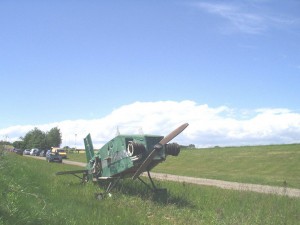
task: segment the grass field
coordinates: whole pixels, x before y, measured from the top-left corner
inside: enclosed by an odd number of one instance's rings
[[[263,146],[241,147],[212,148],[204,149],[183,149],[178,157],[169,156],[166,161],[157,166],[153,171],[158,172],[194,177],[216,179],[248,183],[278,186],[285,186],[300,189],[300,144],[293,144],[289,145],[277,145]],[[85,154],[69,154],[69,159],[72,160],[82,162],[86,162]]]
[[[163,163],[154,169],[154,171],[187,176],[206,178],[216,179],[249,183],[291,187],[300,189],[300,144],[292,144],[290,145],[279,145],[244,147],[236,147],[201,149],[187,149],[182,151],[178,157],[170,157]]]
[[[68,160],[80,162],[84,162],[84,163],[88,162],[86,160],[86,154],[82,153],[70,153],[67,155],[68,159]]]
[[[99,192],[99,188],[92,184],[79,184],[78,179],[71,176],[54,176],[55,172],[65,170],[78,169],[78,167],[54,163],[47,163],[43,161],[16,155],[12,153],[8,153],[0,157],[0,168],[1,172],[0,181],[0,225],[17,224],[15,225],[40,224],[88,224],[164,224],[252,224],[300,224],[300,199],[288,197],[227,190],[210,187],[204,187],[172,182],[159,182],[158,186],[168,188],[168,194],[165,202],[159,199],[138,182],[124,181],[114,191],[111,198],[100,201],[94,200],[94,193]]]

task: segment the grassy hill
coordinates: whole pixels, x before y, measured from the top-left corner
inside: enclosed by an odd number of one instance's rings
[[[1,172],[0,181],[0,225],[17,224],[23,225],[32,224],[62,224],[66,225],[85,224],[185,224],[260,224],[299,224],[300,218],[300,199],[281,196],[226,190],[210,187],[205,187],[169,182],[159,182],[158,186],[168,188],[168,194],[165,201],[154,195],[138,182],[133,182],[129,180],[122,182],[112,194],[111,198],[99,201],[94,198],[94,193],[101,191],[97,186],[90,183],[83,185],[79,183],[77,178],[70,176],[55,176],[56,171],[78,169],[78,167],[47,162],[17,155],[13,153],[8,153],[0,157],[0,168]]]

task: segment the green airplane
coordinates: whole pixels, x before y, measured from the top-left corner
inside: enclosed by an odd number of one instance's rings
[[[118,135],[103,146],[95,154],[90,133],[84,140],[87,163],[85,170],[65,171],[55,173],[58,175],[71,174],[81,179],[83,182],[92,181],[100,183],[106,181],[110,181],[106,189],[105,193],[99,193],[96,197],[100,200],[109,193],[121,179],[128,178],[137,179],[154,191],[161,190],[156,188],[150,174],[150,170],[160,163],[166,160],[167,155],[178,156],[181,147],[176,143],[167,144],[185,129],[190,124],[186,123],[177,128],[165,137],[156,135]],[[139,177],[143,172],[147,172],[150,181],[152,186],[149,185]],[[82,174],[82,177],[81,177],[76,174]]]

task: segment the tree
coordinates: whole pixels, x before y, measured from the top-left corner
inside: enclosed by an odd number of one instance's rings
[[[59,147],[61,145],[62,141],[62,136],[59,128],[57,127],[55,127],[50,130],[50,131],[46,133],[46,138],[47,146],[48,148],[55,147]]]
[[[35,148],[42,149],[49,149],[52,147],[59,147],[62,142],[62,136],[59,129],[56,127],[52,128],[49,132],[44,132],[35,127],[35,128],[27,133],[26,133],[25,137],[20,137],[21,141],[16,141],[13,146],[16,148],[27,149]]]
[[[24,149],[24,142],[22,141],[14,141],[16,142],[12,142],[14,143],[12,144],[14,148],[20,149]]]
[[[44,132],[40,130],[36,127],[35,128],[27,133],[24,138],[22,136],[21,138],[24,143],[23,146],[24,148],[28,148],[29,149],[34,148],[45,149],[46,145],[46,136],[45,132]]]

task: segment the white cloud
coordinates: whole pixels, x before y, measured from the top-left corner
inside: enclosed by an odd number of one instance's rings
[[[265,18],[257,14],[246,12],[236,5],[227,4],[223,3],[214,3],[203,2],[195,4],[197,7],[211,14],[212,14],[216,15],[225,19],[237,30],[241,32],[247,33],[254,34],[260,33],[266,29],[265,22]]]
[[[222,30],[227,33],[228,32],[236,31],[244,33],[253,34],[258,34],[262,33],[271,28],[279,28],[281,29],[287,26],[298,26],[300,21],[299,22],[299,18],[293,17],[289,15],[286,15],[282,12],[270,12],[270,8],[268,11],[261,9],[264,7],[259,7],[260,2],[253,3],[240,2],[237,4],[230,3],[204,2],[194,3],[193,6],[201,10],[224,19],[228,23],[223,23]],[[227,26],[223,25],[227,24]]]
[[[171,101],[147,102],[137,102],[127,105],[122,106],[115,110],[105,117],[92,120],[84,120],[64,121],[47,124],[40,124],[24,126],[14,126],[0,130],[0,137],[8,136],[10,141],[14,141],[23,136],[30,130],[36,127],[44,131],[48,131],[53,127],[58,126],[62,132],[63,140],[63,145],[83,147],[83,138],[90,132],[95,146],[97,149],[106,142],[115,136],[118,127],[120,132],[124,134],[131,133],[138,133],[141,127],[145,134],[158,134],[164,136],[183,123],[187,122],[191,125],[180,135],[174,140],[182,144],[195,144],[200,147],[208,146],[251,145],[262,144],[293,143],[300,142],[300,113],[294,113],[287,109],[259,109],[247,112],[246,114],[245,110],[237,110],[222,106],[214,108],[207,105],[200,105],[192,101],[187,100],[179,102]],[[248,114],[247,118],[242,115]]]

